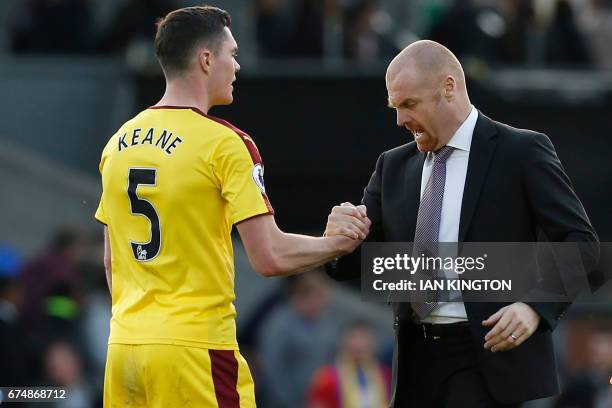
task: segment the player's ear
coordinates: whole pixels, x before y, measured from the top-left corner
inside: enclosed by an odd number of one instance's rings
[[[211,51],[205,48],[202,48],[198,54],[198,62],[201,68],[205,73],[209,73],[213,55]]]

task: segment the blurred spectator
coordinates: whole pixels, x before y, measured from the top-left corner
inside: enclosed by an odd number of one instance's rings
[[[347,59],[363,62],[376,62],[383,58],[393,56],[399,51],[385,35],[391,24],[390,16],[381,10],[377,1],[373,0],[359,0],[347,7],[344,13],[343,33],[344,50],[344,54]]]
[[[331,362],[337,338],[336,324],[326,313],[330,296],[329,284],[325,275],[316,271],[288,278],[288,303],[278,307],[261,329],[260,349],[263,375],[263,386],[266,401],[262,405],[267,407],[298,408],[303,407],[308,384],[316,369]]]
[[[577,17],[578,25],[585,36],[595,65],[599,68],[612,70],[612,52],[610,52],[610,45],[612,42],[612,1],[608,0],[584,0],[579,9],[580,13]]]
[[[29,0],[22,3],[22,9],[18,11],[17,23],[12,32],[12,48],[14,52],[84,53],[95,51],[95,35],[92,14],[88,0]]]
[[[18,277],[21,271],[22,267],[22,260],[20,255],[16,250],[9,246],[0,246],[0,278],[7,279],[14,279]]]
[[[45,300],[41,308],[43,313],[36,325],[29,328],[27,340],[32,359],[36,361],[44,361],[49,345],[55,342],[59,339],[68,341],[72,344],[79,346],[79,354],[82,356],[86,355],[82,352],[83,346],[83,337],[81,323],[80,292],[69,285],[65,284],[56,287]],[[44,367],[39,365],[34,367],[33,373],[33,378],[39,378],[44,375]]]
[[[585,354],[587,358],[586,365],[581,371],[572,375],[563,388],[563,391],[553,408],[608,408],[612,406],[612,394],[609,381],[612,374],[612,327],[607,324],[596,328],[586,337]]]
[[[66,399],[53,405],[57,408],[87,408],[92,406],[92,397],[88,386],[83,377],[83,363],[76,349],[69,341],[63,340],[58,340],[51,343],[47,349],[44,356],[45,376],[42,385],[46,386],[61,387],[66,388]]]
[[[241,353],[249,363],[249,367],[255,383],[255,393],[257,401],[265,401],[265,390],[261,357],[258,352],[258,341],[261,336],[261,329],[271,314],[273,314],[277,306],[286,300],[282,289],[277,289],[262,298],[256,308],[250,312],[250,316],[243,324],[238,327],[238,341]]]
[[[139,111],[154,104],[163,92],[164,83],[162,79],[162,73],[155,55],[154,42],[157,20],[181,6],[177,0],[128,0],[118,10],[100,41],[100,51],[108,53],[112,53],[123,57],[127,66],[132,73],[135,82],[136,92],[136,105],[133,111]]]
[[[608,379],[607,377],[612,373],[612,327],[599,327],[592,333],[586,346],[590,365],[592,372],[598,377]]]
[[[284,57],[305,58],[321,58],[323,54],[323,33],[325,20],[326,0],[259,0],[256,4],[255,14],[256,34],[259,52],[262,56],[274,58]]]
[[[24,332],[20,316],[20,310],[23,304],[23,294],[17,278],[21,268],[21,263],[19,255],[9,248],[3,247],[0,251],[0,375],[0,386],[23,386],[28,385],[29,376],[26,344],[24,340]]]
[[[600,392],[598,396],[596,408],[607,408],[612,407],[612,387],[608,386]],[[612,376],[610,379],[610,383],[612,384]]]
[[[591,64],[591,59],[586,44],[585,40],[578,29],[571,4],[566,0],[557,0],[556,5],[554,18],[547,30],[546,37],[546,61],[548,65],[565,66],[587,66]]]
[[[255,23],[256,37],[258,45],[258,51],[261,56],[274,58],[286,56],[289,52],[289,47],[291,31],[292,27],[291,22],[291,12],[285,0],[257,0],[255,8]]]
[[[297,12],[296,20],[291,38],[290,49],[290,54],[295,57],[320,58],[323,56],[323,36],[325,20],[325,0],[300,0]]]
[[[471,0],[456,0],[437,23],[432,26],[429,34],[426,38],[441,43],[451,50],[459,59],[472,58],[484,61],[488,63],[495,60],[497,42],[506,29],[505,22],[496,10],[476,4]]]
[[[93,376],[99,386],[103,384],[103,376],[104,372],[110,327],[109,323],[111,318],[111,299],[105,276],[105,272],[101,261],[96,270],[96,275],[92,277],[94,279],[94,286],[88,293],[84,302],[82,324],[84,345],[86,349],[88,359],[92,364]]]
[[[46,314],[49,307],[57,306],[60,304],[47,298],[61,286],[79,287],[81,283],[81,275],[77,266],[82,259],[83,239],[78,232],[68,229],[64,229],[56,233],[49,246],[42,256],[35,260],[26,267],[22,276],[22,281],[26,296],[28,300],[26,314],[27,323],[30,328],[41,322]]]
[[[594,383],[592,377],[581,375],[573,378],[565,387],[554,406],[554,408],[598,408],[595,404],[596,402],[597,388]]]
[[[131,47],[137,47],[141,43],[145,43],[147,47],[152,48],[156,30],[155,23],[159,18],[180,7],[177,1],[173,0],[128,0],[118,9],[108,29],[102,36],[100,47],[103,52],[115,52],[125,53]]]
[[[612,327],[608,326],[597,328],[592,335],[587,345],[588,354],[591,361],[591,370],[593,381],[596,387],[595,408],[601,408],[612,407],[612,390],[609,382],[612,375]]]
[[[522,65],[528,62],[529,58],[529,51],[528,47],[530,36],[536,29],[534,5],[532,0],[505,0],[498,3],[498,9],[505,21],[505,27],[502,34],[499,38],[497,48],[497,60],[502,63],[518,65]]]
[[[384,408],[388,406],[391,381],[391,374],[389,369],[378,362],[375,355],[374,336],[371,328],[366,322],[355,322],[347,328],[343,334],[335,363],[321,368],[314,375],[308,394],[308,408]]]

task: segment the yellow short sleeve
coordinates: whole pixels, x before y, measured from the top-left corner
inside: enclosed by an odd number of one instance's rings
[[[265,192],[265,185],[263,179],[264,168],[256,148],[251,139],[244,138],[236,134],[230,134],[223,138],[218,147],[213,158],[213,166],[220,183],[222,196],[229,206],[229,217],[232,225],[247,219],[259,215],[274,213]]]
[[[108,222],[106,214],[104,207],[103,192],[101,194],[100,201],[94,216],[98,221],[106,225],[108,224]],[[103,167],[104,163],[104,151],[103,154],[99,167],[100,174],[102,174]]]
[[[102,196],[101,198],[98,207],[95,213],[95,218],[100,222],[107,225],[108,223],[104,209],[103,198]]]

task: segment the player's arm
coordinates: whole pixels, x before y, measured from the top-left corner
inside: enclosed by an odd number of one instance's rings
[[[112,297],[112,273],[111,252],[110,241],[109,236],[108,227],[104,225],[104,263],[106,278],[109,290]]]
[[[272,215],[261,215],[236,224],[251,264],[256,271],[265,277],[288,275],[305,271],[314,268],[353,251],[368,234],[370,222],[367,217],[354,218],[355,229],[347,232],[350,237],[343,235],[328,237],[316,237],[287,233],[280,230]]]

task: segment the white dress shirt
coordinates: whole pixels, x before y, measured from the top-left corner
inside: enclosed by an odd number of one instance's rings
[[[441,214],[439,234],[438,238],[439,242],[450,242],[454,243],[458,241],[460,218],[462,202],[472,138],[478,116],[478,112],[472,105],[470,113],[451,138],[447,144],[455,148],[446,161],[446,176]],[[443,324],[467,321],[467,316],[463,302],[453,302],[449,303],[443,303],[421,322]],[[432,173],[433,159],[433,154],[429,152],[423,166],[421,185],[421,198],[424,192],[425,187]],[[456,256],[456,248],[454,253],[440,253],[439,256]],[[454,275],[454,271],[445,271],[446,276],[450,277]],[[461,292],[453,294],[457,298],[461,298]]]

